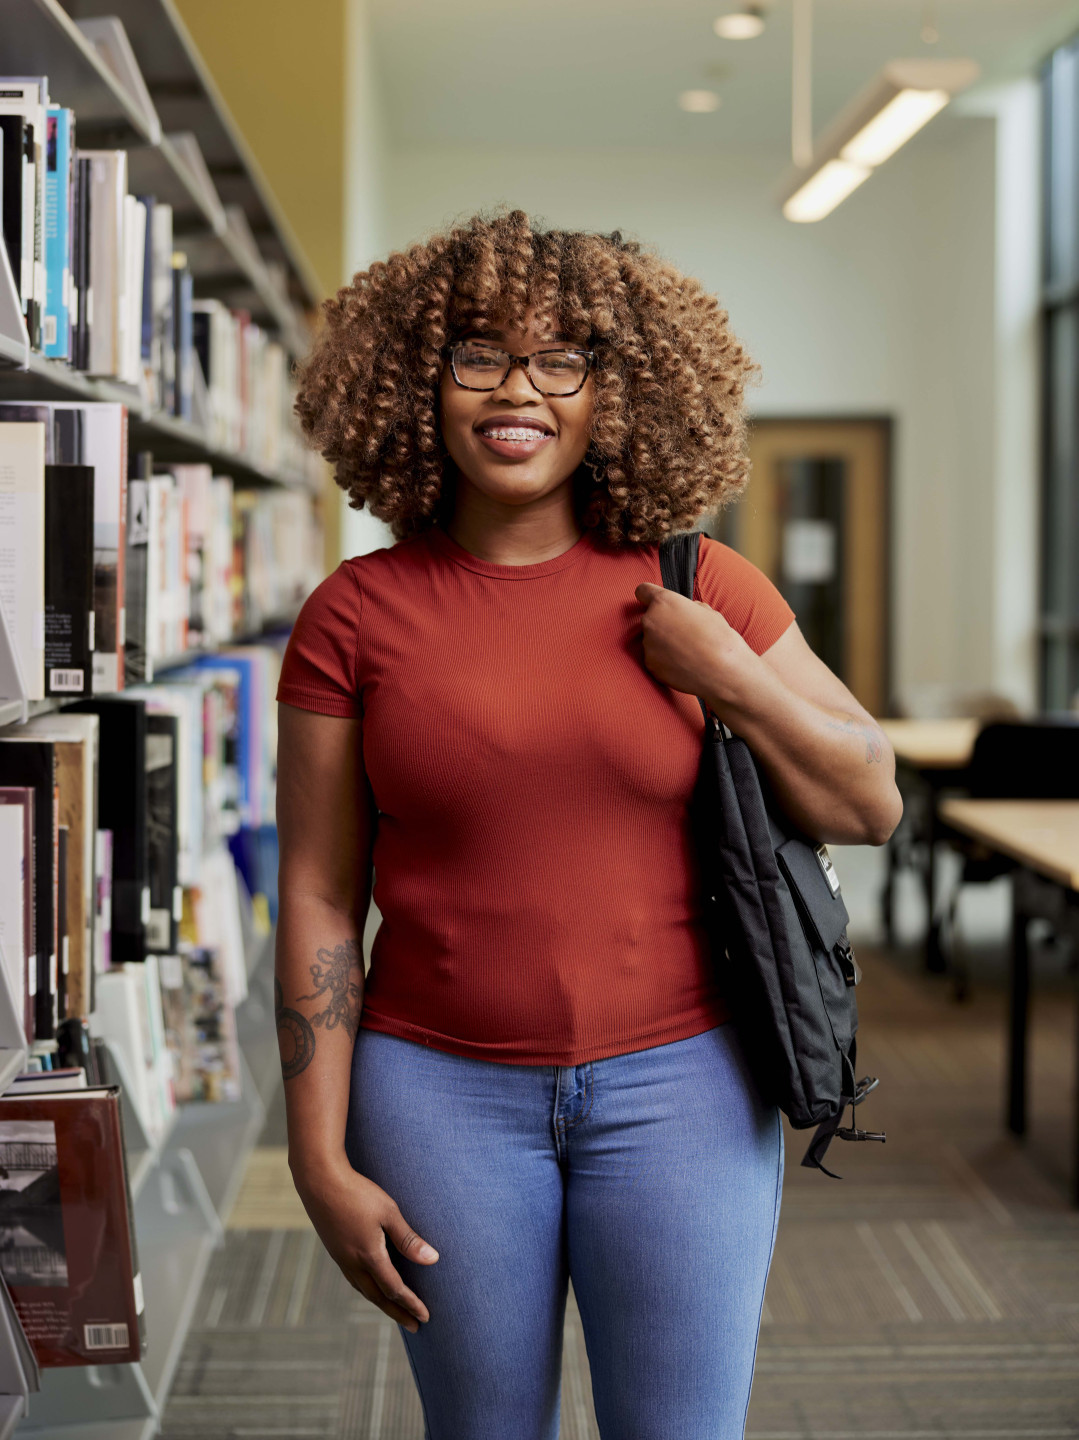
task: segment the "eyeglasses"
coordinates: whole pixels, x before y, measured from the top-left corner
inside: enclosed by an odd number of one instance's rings
[[[542,395],[565,397],[578,393],[583,386],[595,359],[594,351],[577,348],[552,348],[539,351],[527,356],[517,356],[482,341],[464,340],[447,347],[453,379],[462,388],[478,391],[494,391],[504,383],[515,364],[521,364],[532,386]]]

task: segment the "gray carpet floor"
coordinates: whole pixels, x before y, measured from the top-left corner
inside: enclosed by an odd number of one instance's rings
[[[787,1176],[776,1256],[769,1285],[747,1434],[753,1440],[1041,1440],[1079,1436],[1079,1212],[1069,1206],[1076,1028],[1074,983],[1050,963],[1034,1008],[1032,1134],[1021,1144],[1002,1131],[1005,1006],[1000,963],[977,970],[973,1000],[957,1006],[943,981],[922,975],[912,958],[864,953],[861,1060],[883,1083],[864,1114],[890,1133],[886,1146],[836,1147],[842,1183],[798,1168],[805,1136],[789,1134]],[[307,1227],[294,1220],[282,1225],[231,1229],[210,1267],[172,1390],[163,1432],[167,1440],[324,1437],[328,1440],[423,1440],[421,1412],[397,1330],[344,1282]],[[583,1337],[571,1293],[565,1336],[561,1440],[597,1440]],[[271,1105],[263,1143],[274,1148],[284,1144],[282,1106]]]

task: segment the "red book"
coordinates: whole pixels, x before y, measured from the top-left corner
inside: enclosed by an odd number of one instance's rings
[[[63,1093],[0,1097],[0,1269],[40,1366],[104,1365],[139,1360],[145,1336],[141,1281],[137,1270],[121,1124],[119,1088],[105,1087]]]

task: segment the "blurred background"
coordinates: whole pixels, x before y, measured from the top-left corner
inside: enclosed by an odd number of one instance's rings
[[[296,355],[316,322],[317,302],[375,259],[483,208],[516,206],[556,227],[622,232],[654,247],[717,294],[763,376],[750,394],[752,479],[743,501],[706,524],[779,584],[812,645],[886,727],[897,754],[906,818],[886,848],[833,848],[862,970],[860,1063],[882,1081],[860,1123],[889,1132],[886,1146],[833,1146],[841,1183],[798,1167],[806,1136],[789,1133],[786,1188],[747,1433],[754,1440],[1003,1440],[1079,1436],[1079,1108],[1075,990],[1079,939],[1079,3],[1075,0],[453,0],[125,0],[117,6],[165,127],[198,133],[211,187],[245,205],[251,239],[276,280],[247,301],[246,279],[201,263],[198,239],[180,236],[200,292],[254,313]],[[291,1187],[272,1019],[273,839],[269,801],[232,847],[248,980],[233,1005],[245,1100],[218,1096],[218,1120],[191,1106],[147,1145],[155,1157],[183,1148],[207,1182],[155,1204],[146,1235],[170,1236],[169,1204],[210,1214],[183,1277],[165,1277],[144,1383],[105,1365],[98,1380],[32,1397],[25,1432],[105,1440],[336,1436],[349,1440],[421,1440],[423,1417],[395,1328],[349,1289],[321,1250]],[[268,600],[245,631],[272,674],[295,602],[342,558],[391,543],[381,523],[348,509],[323,468],[306,463],[312,547],[286,604]],[[571,1296],[564,1359],[562,1440],[597,1440],[581,1326]],[[207,463],[255,486],[266,469],[144,419],[156,459]],[[220,378],[200,350],[211,418]]]

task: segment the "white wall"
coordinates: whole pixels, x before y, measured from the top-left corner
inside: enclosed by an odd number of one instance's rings
[[[646,239],[718,293],[765,376],[751,403],[759,415],[890,415],[896,423],[893,523],[893,667],[898,698],[927,713],[945,707],[950,695],[1004,685],[1021,701],[1033,694],[1030,607],[1008,608],[1029,587],[1027,545],[1007,542],[1027,522],[1030,494],[1011,492],[1010,519],[1000,505],[998,396],[1006,337],[999,333],[1000,288],[997,270],[997,108],[989,115],[944,116],[889,163],[829,219],[817,226],[795,226],[781,219],[775,193],[784,157],[750,150],[710,158],[631,150],[548,152],[526,149],[422,149],[391,152],[386,169],[386,241],[397,248],[456,217],[500,203],[518,205],[560,227],[620,229]],[[1027,463],[1031,439],[1020,424],[1011,439],[1012,463]],[[1012,390],[1029,371],[1031,356],[1010,356]],[[1015,131],[1012,170],[1022,161],[1024,137]]]
[[[342,284],[381,255],[385,247],[385,151],[384,106],[374,52],[367,0],[347,0],[346,16],[345,117],[345,200]],[[342,557],[364,553],[393,542],[388,528],[364,511],[352,511],[339,491],[340,519],[340,545]]]

